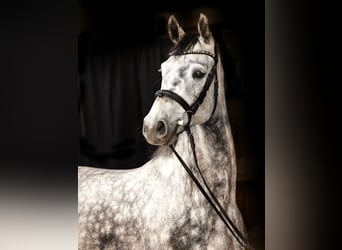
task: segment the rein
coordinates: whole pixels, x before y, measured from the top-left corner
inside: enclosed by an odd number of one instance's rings
[[[190,51],[188,52],[183,52],[182,55],[189,54],[204,54],[210,56],[214,59],[215,63],[208,75],[205,83],[199,95],[194,103],[190,105],[179,95],[169,90],[158,90],[155,94],[156,97],[167,97],[175,101],[183,107],[188,116],[188,123],[184,126],[190,141],[192,151],[196,167],[205,186],[208,191],[207,193],[199,181],[175,149],[173,145],[169,145],[169,146],[177,158],[189,175],[198,188],[209,203],[239,243],[246,249],[255,249],[248,241],[241,232],[235,225],[230,218],[222,206],[209,187],[206,181],[198,164],[194,140],[190,127],[191,118],[195,114],[199,107],[203,102],[207,92],[212,83],[214,82],[214,107],[209,119],[212,117],[216,109],[218,96],[217,64],[218,60],[216,56],[209,52],[205,51]]]

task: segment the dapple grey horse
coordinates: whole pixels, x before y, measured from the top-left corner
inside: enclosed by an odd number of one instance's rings
[[[198,22],[198,34],[186,34],[172,14],[168,21],[168,33],[175,46],[170,50],[170,57],[161,64],[160,70],[162,78],[161,91],[157,92],[155,100],[143,123],[143,133],[148,143],[159,146],[152,158],[143,166],[130,170],[106,169],[84,166],[78,167],[78,211],[79,215],[78,228],[78,248],[83,250],[110,249],[210,249],[216,250],[227,249],[244,249],[212,207],[182,165],[181,160],[198,177],[197,164],[202,172],[204,180],[235,226],[243,236],[247,237],[243,220],[236,202],[236,179],[237,171],[233,140],[228,118],[224,87],[224,74],[220,57],[215,45],[215,41],[210,30],[208,20],[204,14],[200,14]],[[180,161],[175,152],[181,157]]]

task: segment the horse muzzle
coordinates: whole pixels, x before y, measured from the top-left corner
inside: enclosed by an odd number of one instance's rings
[[[144,120],[142,132],[147,142],[153,145],[167,145],[171,144],[175,141],[176,137],[176,133],[177,123],[171,123],[164,119],[160,119],[156,121],[151,121],[147,115]]]

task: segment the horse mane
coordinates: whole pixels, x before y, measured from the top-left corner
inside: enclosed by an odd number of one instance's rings
[[[198,34],[194,33],[186,33],[182,39],[173,47],[170,50],[169,54],[170,56],[175,55],[181,55],[185,52],[193,48],[198,41]]]

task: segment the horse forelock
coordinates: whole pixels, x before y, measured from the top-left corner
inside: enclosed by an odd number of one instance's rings
[[[184,37],[173,47],[172,47],[169,53],[170,56],[175,55],[181,55],[185,52],[188,51],[193,48],[198,41],[198,34],[194,33],[188,33],[184,35]]]

